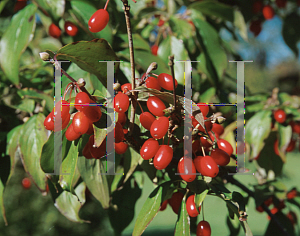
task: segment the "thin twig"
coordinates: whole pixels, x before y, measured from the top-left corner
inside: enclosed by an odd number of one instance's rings
[[[174,55],[170,56],[169,57],[169,61],[168,65],[170,66],[171,70],[171,72],[173,80],[173,94],[174,106],[174,110],[176,110],[176,100],[175,85],[175,80],[174,65]]]

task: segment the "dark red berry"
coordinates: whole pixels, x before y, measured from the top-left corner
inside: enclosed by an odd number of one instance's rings
[[[285,8],[287,3],[287,0],[276,0],[275,2],[278,8]]]
[[[274,114],[274,119],[279,123],[284,123],[286,119],[286,113],[281,109],[279,109],[275,111]]]
[[[116,112],[126,112],[128,110],[129,104],[129,97],[125,94],[120,92],[115,96],[114,101],[114,105]]]
[[[84,134],[88,131],[90,125],[90,121],[88,117],[85,116],[83,112],[77,112],[73,118],[72,124],[75,132],[81,135]]]
[[[180,206],[182,202],[182,200],[184,196],[184,194],[180,192],[175,192],[169,200],[170,201],[168,201],[173,210],[175,214],[178,214]]]
[[[254,36],[258,36],[260,33],[262,29],[261,22],[261,20],[253,20],[250,24],[249,28],[250,30],[254,35]]]
[[[269,5],[265,5],[267,6],[264,6],[262,11],[263,13],[264,18],[267,20],[269,20],[273,18],[275,14],[274,9]]]
[[[198,211],[195,204],[195,195],[190,195],[192,196],[189,196],[186,202],[186,208],[188,213],[190,217],[197,217],[201,209],[201,206],[199,206]]]
[[[146,141],[145,142],[142,147],[140,151],[140,153],[141,157],[145,160],[148,160],[154,157],[157,152],[159,148],[159,144],[158,141],[152,138],[151,138]]]
[[[126,151],[128,147],[128,144],[127,144],[123,142],[118,142],[120,143],[115,143],[115,150],[117,154],[124,154]]]
[[[78,30],[77,26],[71,22],[67,21],[66,21],[64,26],[65,30],[65,32],[69,35],[73,37],[74,36],[77,34]]]
[[[293,225],[294,225],[298,222],[297,215],[296,216],[295,212],[291,211],[289,211],[286,216],[288,216],[286,217],[290,220]]]
[[[92,159],[93,158],[90,152],[89,143],[87,143],[84,148],[82,152],[82,155],[87,159]]]
[[[192,125],[195,127],[199,124],[198,129],[200,131],[204,133],[206,133],[205,129],[200,125],[198,121],[192,116]],[[209,121],[205,121],[204,124],[206,128],[207,132],[209,132],[211,130],[212,126],[212,125],[211,121],[207,120]],[[208,117],[204,117],[204,120],[208,119],[206,118]]]
[[[179,162],[178,165],[178,173],[180,173],[181,178],[187,182],[191,182],[195,180],[196,176],[196,169],[194,164],[191,158],[183,157],[182,157]],[[188,166],[192,167],[189,170]]]
[[[167,108],[166,107],[164,103],[157,97],[153,96],[152,96],[148,98],[147,102],[147,106],[149,110],[153,115],[158,116],[163,116],[165,114],[163,110]]]
[[[200,221],[197,226],[196,235],[197,236],[211,236],[211,228],[208,222],[203,220],[204,221]]]
[[[73,121],[69,126],[65,134],[65,137],[68,139],[66,140],[73,141],[77,139],[82,135],[80,134],[75,132],[73,128]]]
[[[296,144],[296,140],[294,140],[292,139],[288,145],[286,149],[286,152],[292,152],[295,148]]]
[[[157,26],[162,27],[160,26],[164,25],[165,21],[161,19],[160,19],[157,25]]]
[[[162,202],[160,209],[160,211],[164,211],[166,209],[168,202],[168,200],[166,200]]]
[[[18,1],[15,3],[14,10],[12,11],[16,12],[22,9],[27,5],[26,1]]]
[[[65,120],[69,115],[70,108],[70,104],[66,101],[65,100],[61,100],[55,104],[54,116],[56,117],[56,116],[58,112],[59,109],[61,112],[61,116],[62,120]]]
[[[167,90],[173,90],[173,77],[171,75],[164,73],[160,73],[162,74],[159,74],[157,78],[159,85],[163,88]],[[176,79],[175,80],[175,90],[178,85],[178,83]]]
[[[53,111],[45,118],[44,123],[44,125],[47,130],[53,131],[54,129],[54,111]]]
[[[49,35],[55,38],[59,38],[61,35],[61,31],[59,27],[52,23],[49,27]]]
[[[24,189],[29,189],[31,186],[31,182],[29,178],[24,178],[22,181],[22,185]]]
[[[156,78],[152,77],[148,77],[145,82],[147,88],[158,89],[156,90],[161,90],[161,87],[158,82]]]
[[[252,10],[254,14],[260,13],[261,12],[263,8],[263,4],[262,1],[258,0],[254,2],[252,6]]]
[[[224,133],[224,127],[223,126],[219,124],[213,123],[211,131],[212,131],[216,134],[221,135]]]
[[[210,156],[215,160],[216,164],[222,166],[226,166],[230,161],[230,157],[224,150],[217,148],[212,150]]]
[[[119,143],[123,141],[124,139],[124,134],[122,125],[118,122],[117,121],[115,127],[114,131],[115,143]]]
[[[85,107],[82,111],[85,115],[85,116],[89,118],[92,123],[96,122],[101,118],[102,114],[101,110],[99,106],[94,101],[90,100],[90,105]]]
[[[296,197],[297,195],[297,191],[295,188],[291,190],[287,193],[287,199],[292,199]]]
[[[125,124],[127,120],[127,118],[126,113],[122,112],[119,112],[118,115],[118,121],[122,126],[122,128]]]
[[[217,176],[219,172],[219,169],[216,163],[212,157],[210,156],[198,156],[194,159],[194,163],[196,168],[198,172],[205,176],[208,176],[213,178]]]
[[[144,112],[140,115],[139,120],[140,118],[140,122],[145,129],[150,130],[152,124],[155,120],[155,118],[151,113],[147,112]]]
[[[164,137],[168,130],[169,124],[169,119],[166,117],[163,116],[158,118],[152,123],[150,130],[150,133],[152,137],[156,139],[160,139]]]
[[[173,157],[173,150],[170,146],[166,145],[161,145],[158,150],[155,156],[154,155],[153,163],[155,168],[159,170],[165,169],[170,163]]]
[[[89,20],[88,24],[89,26],[89,30],[94,33],[95,33],[99,32],[105,28],[108,23],[109,19],[109,15],[107,11],[103,9],[99,9],[93,14]]]
[[[90,98],[88,94],[84,92],[81,92],[77,94],[75,98],[75,107],[78,111],[82,111],[87,107],[89,106],[90,102]]]
[[[201,111],[204,117],[206,117],[209,112],[209,106],[205,104],[207,103],[198,103],[197,105]]]
[[[62,121],[62,129],[64,129],[68,126],[70,119],[70,114],[67,114],[69,115],[65,118],[66,119]]]
[[[98,148],[96,147],[94,147],[94,135],[91,135],[88,142],[89,146],[89,149],[91,154],[93,158],[98,159],[102,158],[106,156],[106,137]]]
[[[300,122],[298,121],[294,122],[296,121],[292,121],[288,124],[290,124],[292,128],[292,132],[299,134],[300,134]]]
[[[151,48],[151,50],[152,54],[156,56],[158,51],[158,45],[153,45]]]
[[[122,92],[125,93],[128,91],[132,90],[132,85],[130,83],[126,83],[122,85],[121,88]]]
[[[93,124],[93,123],[90,119],[89,121],[89,127],[86,133],[87,134],[91,135],[92,134],[94,133]]]
[[[209,131],[208,134],[210,138],[204,136],[200,138],[200,141],[203,146],[203,147],[208,148],[212,146],[214,141],[215,141],[215,138],[213,134]],[[217,135],[219,134],[215,134],[215,135],[218,141],[219,136]]]
[[[233,149],[230,143],[227,141],[223,139],[219,139],[217,142],[218,148],[222,149],[224,151],[230,156],[232,155],[233,151]]]

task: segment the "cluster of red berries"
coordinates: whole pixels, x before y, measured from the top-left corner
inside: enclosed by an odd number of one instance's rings
[[[78,30],[77,26],[73,23],[69,21],[66,21],[64,26],[65,32],[69,35],[73,37],[74,36],[77,34]],[[53,23],[49,26],[49,35],[55,38],[59,38],[61,35],[61,30],[58,26]]]
[[[165,200],[161,205],[160,210],[161,211],[165,210],[168,204],[170,205],[172,209],[175,214],[178,214],[184,194],[183,193],[178,191],[178,192],[173,193],[173,194],[170,199]],[[197,217],[199,214],[201,210],[201,204],[197,210],[197,208],[195,204],[195,195],[193,194],[188,197],[186,201],[186,208],[187,212],[190,217]],[[211,229],[210,224],[206,221],[203,220],[198,223],[196,233],[197,236],[210,236],[211,234]]]

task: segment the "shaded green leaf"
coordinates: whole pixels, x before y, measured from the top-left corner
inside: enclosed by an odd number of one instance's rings
[[[179,208],[178,218],[175,227],[175,231],[174,236],[189,236],[190,234],[190,221],[186,208],[186,204],[185,199],[186,201],[186,195],[185,195],[182,200],[180,210]]]
[[[286,156],[285,151],[289,144],[291,140],[292,136],[292,129],[290,125],[286,126],[283,125],[277,122],[278,130],[279,138],[279,142],[278,146],[279,154],[281,158],[284,163],[286,162]]]
[[[49,1],[45,0],[35,0],[36,3],[44,10],[56,21],[57,21],[63,16],[65,8],[65,0],[53,0]]]
[[[205,198],[208,192],[208,189],[205,189],[202,193],[198,194],[196,192],[195,197],[195,204],[197,209],[198,209],[200,205],[201,205]]]
[[[140,154],[136,152],[133,148],[129,147],[127,152],[125,153],[124,162],[124,171],[125,177],[124,182],[128,181],[127,180],[132,174],[138,165],[142,158]]]

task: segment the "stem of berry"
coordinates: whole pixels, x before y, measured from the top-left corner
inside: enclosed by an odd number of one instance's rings
[[[175,86],[175,80],[174,65],[174,55],[170,56],[169,57],[169,61],[168,65],[169,65],[171,69],[171,73],[173,78],[173,94],[174,106],[174,110],[176,110],[176,101]]]
[[[202,203],[202,210],[203,222],[204,220],[204,200]]]
[[[107,6],[110,0],[107,0],[105,5],[104,10],[108,9],[107,8]]]
[[[134,54],[133,43],[131,27],[130,18],[130,7],[128,4],[128,0],[122,0],[123,4],[123,8],[125,16],[127,29],[128,38],[130,55],[131,72],[132,80],[131,82],[132,86],[132,90],[136,89],[135,88],[135,71]],[[130,135],[132,134],[134,127],[134,121],[136,109],[136,99],[132,99],[131,100],[131,113],[130,117],[129,134]],[[137,98],[137,93],[133,91],[132,94],[135,98]]]

